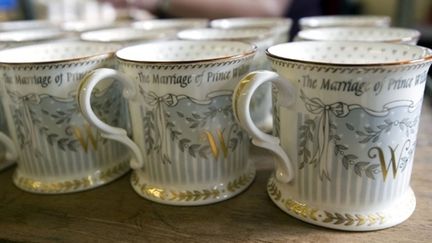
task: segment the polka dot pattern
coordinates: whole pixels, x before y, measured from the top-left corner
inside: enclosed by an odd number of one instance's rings
[[[112,28],[108,29],[105,29],[85,32],[80,35],[80,39],[85,41],[106,42],[118,42],[141,41],[146,41],[155,40],[172,37],[175,38],[175,32],[171,31],[161,30],[143,30],[131,28]]]
[[[236,40],[240,41],[245,40],[253,40],[260,39],[271,36],[273,32],[269,29],[263,28],[253,28],[231,29],[219,29],[203,28],[201,29],[192,29],[181,31],[177,34],[179,39],[190,40]]]
[[[117,56],[122,59],[126,60],[142,62],[192,62],[218,59],[250,54],[254,52],[253,46],[247,43],[226,41],[167,41],[163,42],[158,42],[132,46],[123,49],[117,52]]]
[[[0,32],[0,42],[7,43],[11,42],[12,43],[17,43],[35,41],[48,40],[53,39],[57,39],[61,38],[65,36],[65,33],[59,30],[55,29],[35,29],[31,30],[20,30],[14,31]]]
[[[115,52],[120,46],[113,44],[90,43],[77,41],[66,41],[64,42],[57,42],[42,44],[25,46],[16,48],[7,49],[0,52],[0,63],[39,63],[59,61],[64,61],[87,57],[96,56],[103,54]]]
[[[385,64],[405,62],[409,62],[432,56],[431,50],[416,46],[398,44],[378,43],[354,42],[325,42],[316,41],[312,42],[298,42],[281,44],[268,48],[269,55],[273,57],[298,61],[303,62],[310,62],[328,64],[366,65],[373,64]]]
[[[402,43],[415,44],[420,36],[420,32],[416,30],[412,29],[398,28],[385,28],[363,27],[339,27],[337,28],[325,28],[311,29],[303,30],[298,33],[298,39],[303,40],[307,40],[334,41],[356,41],[379,42],[385,42]]]
[[[319,16],[305,17],[300,19],[299,22],[301,29],[316,28],[343,26],[369,26],[384,27],[388,27],[391,21],[390,17],[386,16],[377,16],[365,15],[361,16],[357,15],[339,15],[335,16]]]
[[[208,19],[194,18],[180,18],[182,19],[176,18],[178,19],[155,19],[138,21],[131,24],[133,28],[148,30],[163,29],[175,29],[198,28],[203,28],[207,26],[209,21]]]

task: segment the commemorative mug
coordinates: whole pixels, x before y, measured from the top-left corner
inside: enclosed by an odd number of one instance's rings
[[[169,18],[165,19],[149,19],[133,22],[131,25],[133,28],[145,30],[171,30],[173,29],[178,30],[194,28],[203,28],[208,26],[209,20],[205,18]]]
[[[249,138],[237,124],[232,113],[231,98],[236,83],[248,72],[255,53],[255,47],[247,43],[230,41],[184,41],[178,40],[143,44],[127,47],[116,52],[118,70],[108,69],[99,69],[89,73],[82,81],[79,92],[79,102],[82,113],[88,121],[100,129],[104,137],[121,141],[130,148],[133,153],[131,163],[134,169],[131,179],[132,187],[140,196],[159,203],[175,205],[200,205],[212,203],[227,199],[245,190],[255,177],[255,166],[248,159]],[[132,139],[128,137],[124,130],[104,123],[93,112],[96,108],[91,106],[91,94],[95,85],[106,78],[113,78],[124,86],[124,96],[128,99],[132,130]]]
[[[12,21],[4,21],[0,22],[0,32],[14,31],[21,30],[26,30],[45,29],[56,28],[56,24],[47,20],[14,20]]]
[[[389,27],[390,28],[374,27],[330,27],[328,28],[316,28],[303,30],[299,31],[296,37],[295,36],[296,41],[353,41],[376,42],[398,43],[416,45],[420,37],[420,31],[413,29]]]
[[[118,27],[116,28],[112,28],[97,30],[93,30],[84,32],[80,34],[80,39],[84,41],[94,42],[101,43],[116,43],[122,45],[122,46],[135,44],[154,41],[158,41],[171,39],[175,39],[175,35],[176,31],[172,30],[157,30],[159,29],[152,30],[148,30],[138,29],[130,27]]]
[[[17,187],[26,191],[45,194],[74,192],[92,188],[102,185],[117,178],[129,170],[129,154],[127,149],[121,144],[102,138],[96,128],[87,123],[80,114],[75,97],[80,79],[89,71],[96,68],[113,66],[113,54],[120,46],[111,44],[96,44],[73,41],[56,42],[13,48],[0,51],[0,71],[2,86],[4,90],[2,97],[5,115],[12,140],[19,155],[17,159],[17,167],[13,177],[13,181]],[[121,95],[117,90],[114,83],[108,81],[98,86],[94,93],[94,106],[100,107],[100,114],[106,121],[114,124],[123,125],[122,113],[123,109]]]
[[[0,32],[0,49],[12,48],[25,45],[29,45],[39,43],[50,41],[58,41],[66,38],[70,38],[67,33],[60,30],[56,28],[40,28],[38,29],[29,29]]]
[[[275,44],[284,43],[289,41],[289,33],[291,29],[292,25],[292,19],[288,18],[278,17],[234,17],[230,18],[215,19],[209,22],[212,28],[232,29],[255,28],[266,28],[272,31],[275,42]]]
[[[177,34],[178,39],[185,40],[199,40],[203,41],[210,40],[239,41],[251,43],[258,47],[251,66],[251,70],[270,69],[270,64],[267,59],[265,54],[265,50],[276,43],[277,41],[274,36],[273,31],[265,28],[239,28],[227,29],[205,28],[188,29],[181,31]],[[267,84],[260,87],[255,94],[252,100],[251,107],[251,115],[254,122],[262,129],[270,132],[272,128],[272,108],[271,85]]]
[[[345,26],[354,27],[389,27],[391,23],[391,19],[389,16],[379,15],[329,15],[325,16],[315,16],[303,17],[299,19],[300,30],[314,28],[339,27]]]
[[[356,42],[318,42],[296,42],[277,45],[269,48],[267,54],[275,71],[258,71],[248,74],[240,82],[233,93],[233,107],[235,115],[241,125],[252,137],[252,143],[271,151],[276,162],[275,171],[268,182],[267,191],[274,203],[288,214],[309,223],[340,230],[363,231],[382,229],[401,223],[409,217],[414,210],[416,202],[414,194],[409,184],[413,162],[422,99],[428,70],[432,60],[432,51],[422,47],[399,44]],[[276,107],[274,136],[261,132],[251,121],[248,109],[251,95],[259,85],[271,81],[275,87]]]
[[[0,23],[0,30],[5,30],[0,33],[0,49],[16,47],[22,45],[27,45],[50,40],[60,39],[65,37],[65,33],[58,30],[52,27],[50,28],[43,28],[39,26],[43,22],[29,21],[13,21],[9,22]],[[0,102],[0,132],[2,132],[3,144],[0,144],[0,170],[10,166],[15,162],[16,156],[16,151],[11,140],[7,138],[8,130],[1,100]],[[3,94],[3,88],[0,83],[0,98]],[[29,30],[24,28],[34,28],[38,30]],[[20,30],[13,30],[13,27],[15,27]]]

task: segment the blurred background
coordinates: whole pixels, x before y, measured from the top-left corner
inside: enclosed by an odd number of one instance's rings
[[[30,19],[45,19],[56,22],[73,21],[81,20],[90,21],[97,21],[132,20],[140,20],[156,17],[152,14],[142,9],[131,7],[126,3],[135,2],[134,0],[124,0],[122,5],[117,3],[122,1],[72,0],[0,0],[0,21],[4,21]],[[419,45],[432,47],[432,0],[321,0],[322,15],[352,14],[367,15],[386,15],[392,17],[392,26],[412,28],[418,29],[422,33]],[[143,2],[152,0],[142,0]]]

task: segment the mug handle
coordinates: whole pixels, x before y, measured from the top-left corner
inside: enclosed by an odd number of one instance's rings
[[[90,72],[84,76],[80,83],[77,94],[78,104],[81,112],[88,122],[101,130],[101,136],[105,138],[115,140],[122,143],[131,149],[133,155],[130,163],[131,169],[139,169],[143,167],[143,156],[140,149],[136,143],[128,137],[125,129],[111,126],[100,120],[94,112],[91,106],[91,100],[92,92],[95,87],[100,81],[108,79],[113,79],[122,83],[124,88],[122,93],[125,98],[131,100],[136,100],[136,91],[135,84],[119,72],[113,69],[105,68],[100,68]]]
[[[276,179],[281,182],[288,183],[293,180],[294,176],[293,166],[291,161],[288,156],[280,145],[280,139],[276,137],[263,132],[255,125],[250,115],[250,106],[251,98],[258,87],[264,83],[268,82],[272,82],[283,95],[280,96],[278,101],[279,105],[286,107],[290,106],[294,100],[296,89],[287,80],[283,80],[277,73],[270,71],[254,71],[245,76],[237,85],[234,91],[232,101],[233,109],[235,116],[241,127],[247,131],[252,137],[252,143],[257,146],[264,148],[271,151],[276,162]]]
[[[18,155],[16,148],[14,144],[10,138],[4,134],[5,133],[0,132],[0,143],[4,144],[5,148],[6,146],[6,150],[5,159],[8,161],[13,161],[17,159]]]

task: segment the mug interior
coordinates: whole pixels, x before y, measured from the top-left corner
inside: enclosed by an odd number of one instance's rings
[[[418,62],[432,58],[432,53],[430,49],[411,45],[380,43],[354,42],[344,42],[307,41],[301,42],[286,43],[273,46],[267,49],[267,55],[274,58],[292,61],[322,64],[363,65],[378,65],[401,64]]]
[[[8,49],[0,51],[0,63],[42,63],[64,61],[74,60],[84,58],[110,53],[114,53],[119,47],[119,45],[111,44],[89,43],[76,41],[68,42],[58,42],[26,46]]]
[[[419,31],[413,29],[395,28],[364,27],[334,27],[332,28],[322,28],[302,30],[298,34],[299,37],[304,40],[342,41],[366,41],[389,42],[402,42],[411,40],[418,39],[420,35]]]
[[[129,61],[142,62],[171,62],[182,63],[204,61],[208,61],[222,59],[237,58],[243,56],[255,54],[256,47],[250,44],[232,41],[180,41],[170,41],[156,42],[138,45],[127,47],[117,51],[116,56],[121,59]]]
[[[51,28],[49,29],[41,29],[21,30],[2,32],[0,32],[0,42],[16,42],[37,41],[46,40],[59,38],[64,37],[65,33],[57,29]]]
[[[202,18],[177,18],[173,19],[158,19],[146,20],[138,21],[131,24],[135,28],[148,30],[159,29],[167,29],[171,28],[175,29],[194,28],[202,28],[207,26],[209,21],[208,19]]]
[[[253,28],[231,29],[221,29],[203,28],[201,29],[191,29],[180,31],[177,35],[179,39],[190,40],[251,40],[260,39],[270,35],[272,33],[268,29],[262,28]]]
[[[20,20],[16,21],[12,21],[0,22],[0,31],[8,31],[27,30],[35,29],[48,28],[54,28],[55,24],[50,22],[46,20]]]
[[[389,26],[390,22],[390,17],[386,16],[381,16],[365,15],[361,16],[353,15],[338,15],[336,16],[318,16],[306,17],[302,18],[299,22],[301,27],[304,28],[328,27],[345,26],[371,26],[384,27]]]
[[[233,28],[254,27],[267,27],[286,26],[290,28],[292,23],[291,19],[287,18],[271,18],[251,17],[235,17],[237,18],[232,18],[216,19],[210,22],[211,27],[218,28]]]
[[[157,30],[143,30],[131,28],[123,27],[125,28],[116,28],[97,30],[85,32],[80,35],[80,39],[87,41],[94,41],[103,42],[118,41],[145,40],[160,39],[166,37],[171,32]],[[172,36],[174,34],[171,31]]]
[[[102,21],[96,22],[97,21],[79,20],[74,20],[72,21],[67,21],[63,23],[62,23],[61,27],[64,31],[77,32],[81,32],[100,29],[107,28],[112,28],[116,27],[127,26],[127,22],[109,22],[111,21],[106,22]]]

